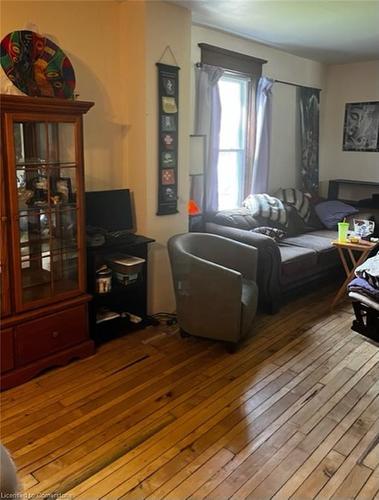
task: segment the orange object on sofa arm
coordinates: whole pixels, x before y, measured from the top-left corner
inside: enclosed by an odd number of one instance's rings
[[[194,200],[190,199],[188,203],[188,214],[191,215],[197,215],[201,213],[200,209],[197,204]]]

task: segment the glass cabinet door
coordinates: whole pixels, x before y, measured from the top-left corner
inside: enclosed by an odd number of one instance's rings
[[[14,161],[15,179],[17,196],[13,206],[13,216],[18,223],[18,239],[20,290],[18,296],[21,309],[37,301],[52,300],[58,295],[66,295],[76,291],[80,288],[79,262],[80,258],[80,238],[78,234],[78,211],[81,203],[78,193],[78,186],[81,174],[76,147],[76,122],[32,121],[20,121],[13,121]]]

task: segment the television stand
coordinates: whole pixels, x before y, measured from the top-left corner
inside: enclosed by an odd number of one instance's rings
[[[131,240],[134,236],[135,235],[128,230],[119,230],[117,231],[110,231],[107,233],[107,237],[118,239],[118,238],[125,239],[130,238]]]
[[[106,240],[108,244],[115,244],[113,243],[119,244],[123,243],[125,244],[130,243],[134,241],[136,235],[127,230],[122,230],[120,231],[115,231],[107,232],[105,235]]]
[[[87,248],[87,279],[88,293],[92,295],[92,299],[89,305],[89,318],[90,334],[93,339],[98,344],[122,335],[130,331],[143,328],[151,323],[147,315],[147,293],[148,245],[155,240],[143,236],[129,233],[127,238],[118,237],[109,239],[101,246]],[[111,290],[106,293],[96,293],[96,272],[111,256],[119,254],[129,255],[145,259],[144,263],[136,281],[123,286],[113,276]]]

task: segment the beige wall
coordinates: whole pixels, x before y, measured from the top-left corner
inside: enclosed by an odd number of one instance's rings
[[[321,124],[320,159],[320,178],[326,190],[326,180],[340,178],[370,181],[379,181],[379,152],[346,152],[342,150],[344,116],[346,103],[370,101],[379,101],[379,60],[375,61],[340,65],[331,65],[327,67],[327,80],[324,111]]]
[[[119,51],[120,41],[119,18],[119,4],[111,2],[89,2],[81,1],[68,3],[63,1],[43,2],[28,1],[6,2],[1,2],[1,37],[16,29],[24,29],[30,24],[35,25],[40,33],[45,34],[60,46],[69,57],[75,69],[77,85],[75,90],[80,94],[78,99],[94,101],[95,105],[85,118],[85,144],[86,184],[89,189],[122,187],[123,183],[123,173],[124,163],[122,142],[124,118],[120,112],[120,66]]]
[[[298,131],[297,87],[280,84],[276,84],[273,89],[272,102],[272,119],[270,159],[269,188],[271,193],[275,193],[275,191],[281,187],[299,187],[300,176],[299,173],[299,158],[297,157],[299,150]]]
[[[200,26],[194,25],[192,29],[192,61],[197,63],[200,59],[200,49],[197,45],[202,42],[207,43],[263,59],[268,61],[263,67],[263,74],[271,78],[289,81],[294,83],[322,88],[324,84],[324,65],[315,61],[295,56],[277,49],[230,34],[221,31]]]
[[[162,2],[131,1],[123,2],[113,1],[77,1],[73,2],[53,1],[7,1],[1,3],[1,37],[16,29],[34,29],[55,41],[68,55],[75,69],[79,99],[94,101],[96,105],[85,118],[85,166],[86,186],[88,190],[129,187],[133,190],[136,207],[137,231],[157,239],[151,250],[149,298],[149,312],[175,309],[166,248],[167,239],[173,234],[187,230],[186,204],[188,195],[189,84],[191,19],[189,11],[180,7]],[[157,72],[155,63],[160,59],[167,45],[171,47],[180,67],[179,194],[179,215],[160,217],[155,216],[157,206],[158,149],[157,138]],[[168,54],[163,62],[174,64]]]
[[[156,243],[152,246],[150,256],[150,277],[151,283],[149,301],[151,310],[172,311],[175,307],[166,246],[167,239],[174,234],[187,232],[188,227],[187,203],[189,195],[188,150],[190,127],[189,115],[190,67],[191,16],[189,10],[159,1],[146,3],[146,101],[147,201],[148,215],[146,229],[146,234],[156,239]],[[167,46],[171,47],[175,60],[168,50],[161,62],[179,66],[179,118],[178,197],[178,214],[163,216],[156,216],[157,206],[157,191],[158,175],[157,171],[158,151],[158,125],[157,114],[158,106],[156,62],[160,60]]]
[[[123,171],[123,184],[132,190],[134,200],[136,217],[136,229],[141,234],[146,234],[148,213],[147,206],[146,131],[146,67],[145,63],[146,45],[146,6],[144,2],[134,2],[128,1],[120,4],[120,25],[121,33],[120,40],[121,46],[119,52],[122,82],[119,93],[123,98],[123,112],[126,124],[123,129],[123,143],[125,163],[126,167]]]
[[[200,50],[198,43],[206,43],[267,60],[267,63],[263,65],[263,74],[271,78],[323,89],[325,85],[325,66],[318,62],[292,55],[282,51],[230,34],[214,29],[194,25],[192,29],[192,65],[200,60]],[[273,91],[277,99],[274,104],[273,115],[275,119],[272,138],[279,137],[279,141],[271,140],[271,154],[272,166],[269,179],[270,185],[270,190],[280,186],[287,187],[295,178],[294,166],[292,162],[295,152],[292,146],[287,149],[284,158],[285,140],[291,141],[295,134],[295,121],[294,108],[291,113],[290,106],[295,106],[293,93],[290,89],[295,88],[277,84]],[[192,110],[194,110],[194,76],[192,71]],[[322,91],[321,96],[321,112],[324,104]],[[279,103],[280,98],[290,99],[286,102]],[[286,116],[286,111],[290,112],[290,117]],[[192,124],[194,118],[192,114]],[[281,131],[283,135],[279,136]]]

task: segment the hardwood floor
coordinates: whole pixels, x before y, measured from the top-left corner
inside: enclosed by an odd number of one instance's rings
[[[181,339],[173,328],[150,328],[104,345],[93,357],[47,373],[24,385],[2,393],[2,441],[11,451],[19,470],[25,491],[31,494],[48,493],[66,493],[68,498],[89,499],[172,499],[315,498],[376,498],[379,490],[379,349],[350,330],[352,317],[348,303],[332,313],[328,310],[333,294],[322,291],[293,302],[275,316],[258,316],[256,324],[256,333],[237,354],[230,355],[219,344],[191,338]]]

